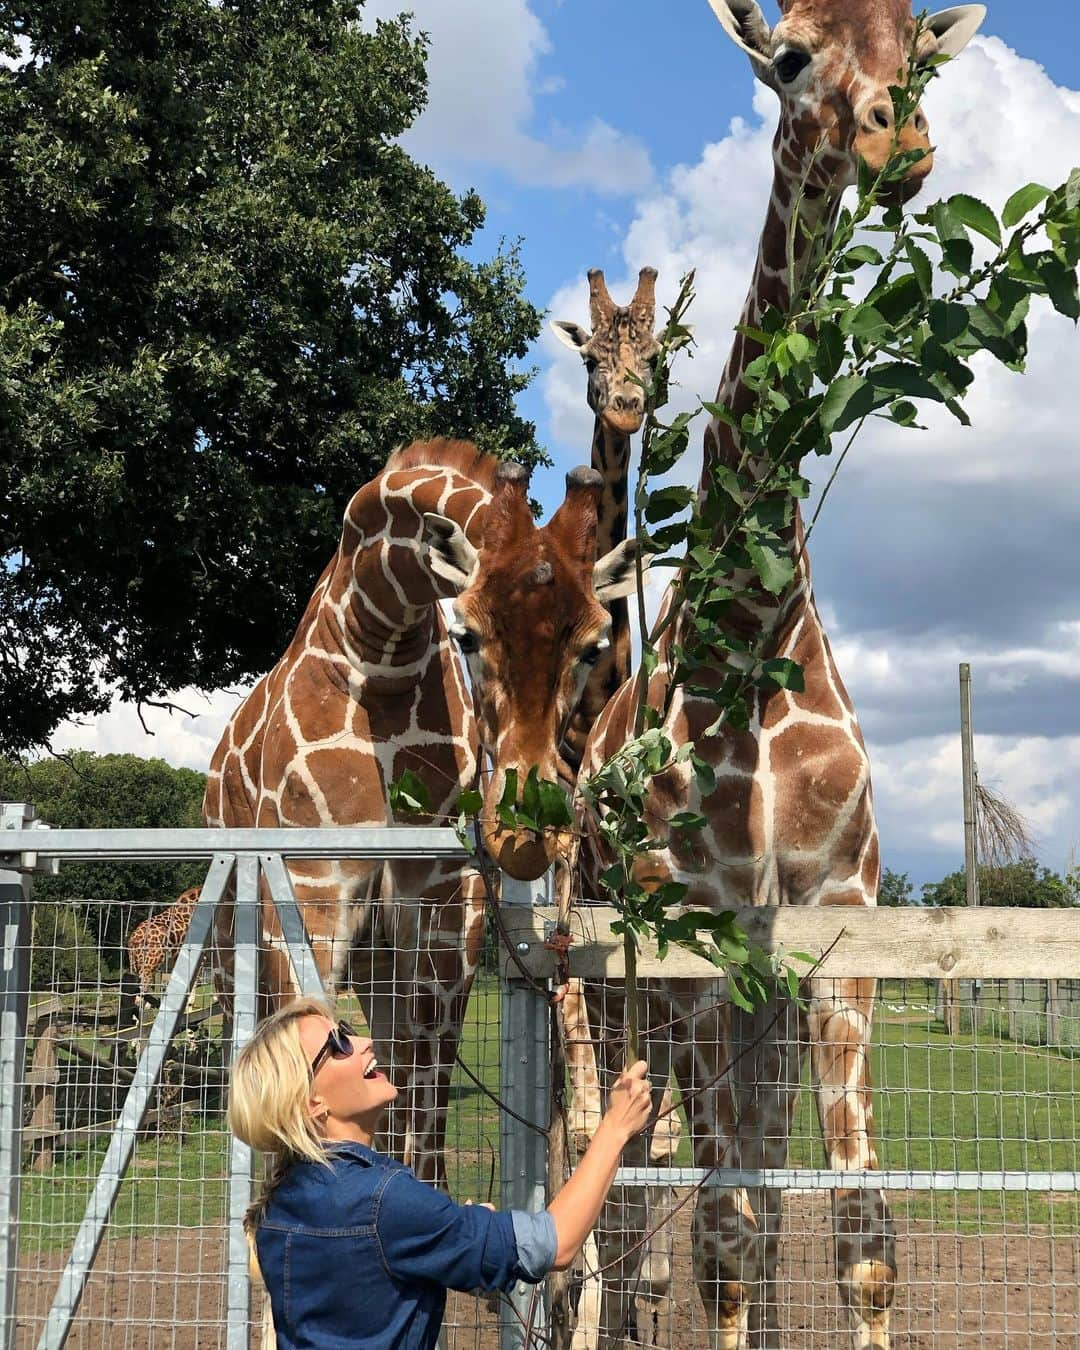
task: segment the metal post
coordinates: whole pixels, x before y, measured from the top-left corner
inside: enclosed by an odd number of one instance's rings
[[[0,1350],[14,1350],[16,1332],[19,1217],[22,1147],[23,1100],[25,1073],[25,1044],[29,1010],[32,878],[24,872],[0,870],[0,934],[4,946],[0,967]],[[35,814],[32,805],[19,803],[0,806],[0,829],[25,829]]]
[[[214,913],[234,869],[234,856],[214,856],[191,922],[123,1107],[38,1344],[38,1350],[62,1350],[84,1291],[86,1282],[126,1171],[172,1038],[195,979],[211,929]]]
[[[242,855],[237,859],[234,923],[233,1061],[254,1034],[257,1012],[259,915],[259,864],[256,856]],[[229,1225],[227,1297],[227,1350],[248,1350],[250,1313],[249,1253],[242,1222],[252,1194],[252,1149],[233,1135],[230,1142]]]
[[[976,777],[971,709],[971,671],[969,663],[961,663],[959,667],[964,826],[966,897],[967,905],[976,906],[980,904],[978,869],[976,825]]]
[[[501,997],[501,1094],[506,1104],[527,1121],[534,1122],[540,1130],[531,1130],[503,1112],[500,1118],[502,1208],[537,1212],[546,1206],[547,1147],[546,1130],[549,1112],[550,1076],[547,1003],[543,995],[523,979],[510,976],[503,978]],[[529,1330],[543,1328],[544,1311],[539,1289],[519,1282],[509,1294],[510,1309],[504,1310],[500,1326],[500,1350],[522,1350]],[[535,905],[548,903],[549,876],[528,884],[503,876],[501,905]]]

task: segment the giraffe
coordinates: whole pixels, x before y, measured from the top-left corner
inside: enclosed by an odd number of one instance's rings
[[[656,268],[643,267],[630,305],[617,307],[610,295],[602,269],[588,271],[591,333],[573,321],[553,320],[550,326],[561,342],[580,355],[588,373],[587,401],[594,414],[591,461],[604,480],[598,513],[598,551],[608,551],[626,538],[631,438],[640,429],[644,415],[644,386],[651,377],[659,347],[654,331]],[[581,980],[571,979],[561,1006],[565,1058],[570,1077],[569,1131],[580,1155],[585,1150],[602,1114],[600,1083]],[[565,738],[565,757],[577,769],[588,734],[598,715],[632,670],[628,601],[619,599],[610,606],[612,621],[611,646],[591,672]],[[671,1109],[671,1093],[665,1089],[660,1118],[650,1140],[649,1160],[660,1166],[673,1162],[681,1134],[679,1120]],[[670,1285],[670,1262],[655,1243],[642,1265],[638,1296],[655,1307],[662,1307]],[[598,1326],[598,1280],[584,1277],[573,1344],[583,1349],[595,1343]],[[584,1253],[586,1266],[595,1264],[595,1243],[591,1240]],[[660,1317],[643,1308],[645,1322],[659,1324]]]
[[[592,465],[604,480],[598,510],[598,551],[606,552],[626,539],[631,437],[640,429],[644,414],[644,385],[650,377],[659,348],[654,332],[656,269],[641,268],[637,288],[629,306],[617,307],[609,294],[602,269],[588,271],[591,333],[573,321],[555,320],[549,325],[562,342],[581,356],[588,373],[587,400],[595,415],[592,443]],[[564,756],[577,769],[588,733],[603,708],[631,672],[631,642],[628,602],[622,598],[611,603],[611,645],[592,670],[564,740]],[[571,1113],[572,1131],[586,1141],[600,1120],[601,1098],[580,980],[569,983],[562,1007],[573,1093]],[[655,1158],[666,1157],[678,1146],[678,1119],[668,1115],[669,1127],[653,1138]]]
[[[131,933],[128,943],[129,966],[139,981],[139,991],[135,998],[135,1006],[141,1009],[158,976],[167,961],[171,963],[179,953],[202,887],[196,886],[183,892],[173,904],[142,921]]]
[[[715,717],[715,705],[675,687],[666,701],[672,651],[693,614],[675,611],[647,691],[651,707],[664,709],[663,730],[675,747],[692,743],[716,774],[716,788],[704,795],[682,765],[652,781],[646,812],[651,834],[664,842],[641,866],[643,882],[684,881],[689,905],[724,910],[744,904],[874,905],[879,881],[879,854],[866,749],[814,602],[802,522],[797,512],[786,537],[797,564],[793,582],[782,596],[733,602],[724,621],[743,637],[767,637],[766,655],[793,658],[804,670],[805,692],[757,691],[746,731],[728,725],[707,740],[702,733]],[[805,1014],[791,1003],[747,1017],[716,1001],[718,990],[685,981],[654,982],[649,989],[649,1023],[676,1020],[670,1043],[649,1046],[656,1081],[665,1081],[668,1055],[686,1100],[696,1165],[766,1168],[785,1162],[804,1053],[808,1050],[828,1162],[835,1169],[876,1168],[869,1060],[874,981],[810,979]],[[879,168],[895,144],[890,85],[902,80],[914,32],[909,0],[785,0],[775,29],[752,0],[709,0],[722,25],[780,100],[772,189],[752,283],[739,323],[757,327],[767,304],[783,310],[788,302],[788,228],[796,200],[804,227],[794,234],[795,268],[805,267],[812,239],[830,234],[843,189],[853,182],[859,157]],[[693,1218],[695,1270],[716,1350],[780,1346],[776,1284],[780,1193],[760,1188],[735,1192],[705,1187],[698,1194]],[[881,1192],[841,1188],[832,1197],[837,1282],[856,1346],[886,1349],[896,1273],[894,1228]],[[634,1256],[629,1230],[640,1229],[643,1203],[624,1195],[630,1220],[619,1234],[608,1225],[602,1259],[613,1263],[614,1278],[605,1284],[604,1334],[613,1341],[628,1323]],[[636,681],[624,684],[599,717],[586,748],[582,773],[590,773],[617,751],[632,732]],[[956,55],[978,29],[985,12],[982,5],[963,5],[928,18],[917,56]],[[761,349],[750,336],[737,335],[715,398],[739,417],[753,401],[743,373]],[[714,417],[706,431],[700,494],[713,491],[713,470],[740,462],[739,434]],[[926,119],[921,109],[899,135],[899,149],[925,152],[909,168],[899,196],[912,197],[933,165]],[[689,808],[706,816],[707,828],[689,840],[665,827],[673,812]],[[596,835],[583,841],[582,864],[593,888],[604,857]],[[622,1017],[618,992],[609,988],[605,1006],[588,1009],[594,1026]],[[730,583],[737,594],[755,579],[737,573]],[[725,674],[724,657],[716,653],[715,676]],[[736,1046],[755,1047],[734,1060]]]
[[[505,828],[495,811],[509,769],[537,766],[542,778],[571,780],[557,747],[590,670],[609,640],[610,621],[602,603],[632,590],[636,546],[630,541],[595,562],[598,475],[584,467],[568,474],[566,499],[548,524],[538,529],[531,518],[525,470],[481,453],[470,443],[440,440],[400,450],[346,508],[340,544],[318,583],[287,651],[234,713],[212,758],[203,809],[206,825],[263,827],[389,824],[388,784],[411,769],[431,787],[435,821],[444,820],[460,792],[474,784],[480,743],[494,765],[483,783],[482,839],[490,856],[513,877],[534,878],[547,868],[560,842],[557,835]],[[447,860],[386,863],[290,861],[289,870],[322,978],[330,989],[352,986],[361,998],[379,1059],[403,1090],[404,1128],[396,1124],[391,1144],[425,1179],[445,1182],[441,1145],[448,1089],[462,1018],[483,940],[483,892],[474,867]],[[276,915],[268,904],[263,913],[259,1006],[265,1011],[295,993]],[[226,987],[231,946],[231,912],[226,908],[216,934]],[[447,624],[439,598],[452,598],[454,618]]]

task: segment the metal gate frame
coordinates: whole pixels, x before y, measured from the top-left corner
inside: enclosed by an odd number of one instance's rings
[[[171,1041],[212,932],[215,910],[234,884],[234,1056],[252,1036],[256,1018],[260,893],[263,883],[276,909],[295,983],[303,995],[325,996],[284,858],[469,859],[472,855],[450,828],[52,830],[35,818],[32,805],[0,803],[0,931],[3,937],[0,994],[0,1350],[14,1350],[26,1028],[29,1014],[32,877],[64,860],[143,861],[210,859],[210,869],[139,1061],[36,1350],[63,1350]],[[527,982],[503,982],[501,1063],[505,1091],[526,1119],[544,1120],[548,1097],[547,1007],[544,998]],[[235,1138],[230,1147],[226,1344],[229,1350],[247,1350],[250,1318],[249,1254],[241,1222],[252,1195],[252,1152]],[[546,1139],[531,1133],[525,1139],[504,1114],[500,1132],[503,1207],[537,1209],[546,1204]],[[501,1350],[516,1350],[524,1344],[533,1288],[519,1284],[509,1296],[514,1312],[500,1323]],[[509,905],[545,903],[549,898],[546,882],[523,884],[505,881],[502,900]]]

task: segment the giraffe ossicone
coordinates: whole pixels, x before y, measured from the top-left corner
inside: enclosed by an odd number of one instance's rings
[[[763,592],[754,572],[735,570],[728,583],[737,596],[722,621],[742,639],[763,643],[762,656],[790,659],[803,668],[804,690],[754,690],[746,730],[727,724],[708,737],[716,706],[670,680],[675,651],[694,618],[670,588],[662,611],[670,617],[647,695],[674,747],[691,743],[715,773],[716,787],[706,792],[678,767],[652,781],[644,816],[660,846],[641,866],[642,883],[684,882],[692,906],[876,904],[880,864],[867,752],[814,602],[802,523],[797,508],[783,538],[794,563],[794,581],[777,598]],[[933,166],[928,127],[920,108],[898,133],[889,86],[905,83],[909,60],[957,55],[986,13],[982,5],[958,6],[928,17],[917,35],[910,0],[786,0],[773,27],[753,0],[709,0],[726,33],[750,56],[754,71],[780,98],[772,191],[740,329],[755,329],[768,308],[785,312],[815,253],[830,239],[843,190],[855,180],[860,159],[879,170],[894,150],[913,151],[895,197],[913,197]],[[810,979],[806,1012],[782,1005],[774,1025],[718,1002],[718,990],[687,982],[655,981],[648,990],[649,1022],[670,1027],[671,1042],[649,1045],[650,1066],[663,1081],[670,1063],[683,1092],[698,1167],[783,1167],[807,1051],[830,1166],[838,1170],[876,1168],[869,1060],[874,981]],[[699,1193],[693,1218],[695,1271],[715,1350],[776,1350],[782,1344],[777,1299],[781,1193],[769,1187],[731,1192],[708,1186]],[[837,1281],[856,1346],[887,1350],[896,1269],[895,1232],[882,1192],[854,1187],[834,1193],[833,1215]],[[715,399],[733,414],[733,427],[713,417],[706,431],[701,493],[708,497],[716,470],[744,468],[761,478],[768,465],[745,464],[738,426],[756,397],[743,378],[762,348],[742,331],[735,338]],[[645,1194],[623,1190],[620,1215],[606,1221],[600,1261],[613,1272],[604,1289],[601,1346],[615,1345],[632,1319],[635,1238],[646,1225]],[[624,683],[598,718],[585,749],[581,773],[588,775],[617,752],[633,730],[636,682]],[[608,1056],[622,1001],[608,989],[606,1001],[590,997],[588,1015]],[[608,861],[598,834],[583,841],[582,861],[591,894],[599,899],[598,874]],[[693,841],[669,831],[665,822],[682,809],[702,814],[707,824]],[[717,650],[714,674],[722,679],[728,659]]]

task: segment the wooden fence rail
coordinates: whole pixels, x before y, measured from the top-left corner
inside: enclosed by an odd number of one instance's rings
[[[1080,976],[1080,909],[953,908],[749,907],[738,910],[739,921],[753,943],[769,951],[802,951],[816,958],[835,944],[818,972],[824,976],[932,979],[954,981],[962,978],[1050,980]],[[618,911],[604,906],[580,906],[573,911],[570,974],[586,979],[624,976],[622,938],[610,931]],[[538,979],[554,974],[556,954],[545,945],[554,930],[556,911],[549,907],[508,907],[504,912],[507,928],[523,962]],[[642,943],[636,970],[640,978],[717,978],[718,970],[706,958],[673,946],[661,962],[654,943]],[[504,954],[503,973],[512,978],[517,972]]]

